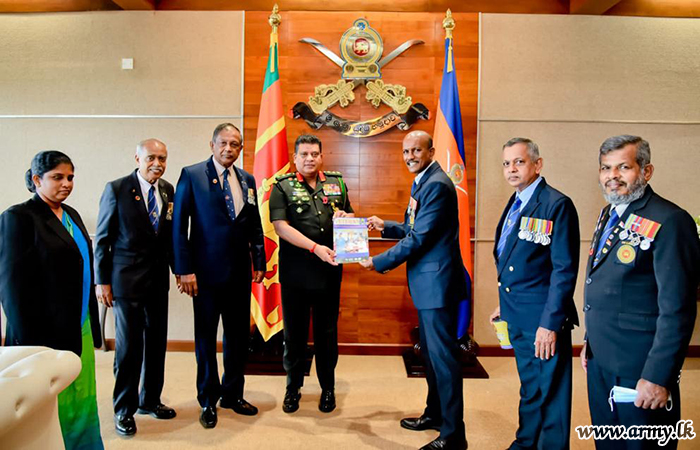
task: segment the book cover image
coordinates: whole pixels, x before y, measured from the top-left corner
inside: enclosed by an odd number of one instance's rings
[[[336,254],[335,262],[342,263],[352,263],[361,261],[369,258],[369,239],[366,218],[335,218],[333,221],[334,250]]]

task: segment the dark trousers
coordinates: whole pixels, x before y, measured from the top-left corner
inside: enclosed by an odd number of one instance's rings
[[[612,412],[608,401],[613,385],[635,389],[638,379],[630,379],[618,377],[602,368],[598,363],[594,355],[595,349],[591,349],[593,356],[589,357],[587,375],[589,406],[593,425],[609,425],[613,426],[622,425],[628,427],[632,425],[671,425],[675,427],[681,416],[681,407],[679,386],[676,382],[670,389],[673,404],[670,412],[663,408],[654,410],[638,408],[632,403],[614,403]],[[607,439],[594,441],[597,450],[623,450],[676,449],[678,445],[678,440],[671,440],[663,447],[658,445],[658,441],[652,440],[616,440]]]
[[[164,381],[165,359],[167,340],[168,312],[168,291],[157,291],[141,298],[114,298],[115,326],[116,330],[114,368],[115,382],[113,394],[114,414],[133,415],[139,406],[153,407],[159,404]],[[139,395],[139,383],[141,383],[141,389]]]
[[[197,364],[197,397],[201,407],[215,406],[220,398],[228,402],[243,398],[244,380],[244,371],[249,345],[250,321],[250,301],[251,291],[250,280],[213,286],[198,286],[199,290],[198,295],[193,300],[195,327],[195,349]],[[223,325],[223,361],[224,373],[221,381],[219,380],[217,356],[217,332],[220,317]]]
[[[284,353],[283,362],[287,375],[287,389],[298,389],[303,386],[305,358],[309,332],[309,323],[311,315],[313,315],[314,348],[316,361],[316,370],[320,385],[323,390],[333,390],[335,383],[334,371],[338,360],[338,336],[337,326],[339,311],[340,283],[339,282],[322,289],[310,289],[282,286],[282,302],[284,322]]]
[[[534,357],[536,332],[524,330],[509,323],[508,327],[509,337],[514,349],[517,368],[520,380],[519,424],[515,441],[511,444],[510,449],[554,450],[570,448],[571,411],[572,407],[572,352],[571,331],[567,329],[557,333],[556,354],[547,361]]]
[[[426,378],[428,385],[427,405],[424,414],[442,423],[440,430],[440,438],[465,438],[465,429],[463,417],[463,383],[460,363],[458,359],[457,331],[458,305],[454,304],[443,308],[423,309],[418,310],[421,350],[426,366]]]

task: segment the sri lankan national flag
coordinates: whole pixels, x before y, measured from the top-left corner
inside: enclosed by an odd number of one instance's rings
[[[266,341],[283,328],[283,322],[278,264],[279,258],[279,239],[270,220],[269,207],[270,192],[276,176],[288,172],[290,167],[279,74],[278,41],[277,30],[274,26],[270,38],[269,56],[260,108],[254,160],[254,176],[257,184],[258,204],[264,235],[267,266],[264,281],[260,284],[252,283],[252,293],[251,312],[261,334]]]
[[[461,338],[467,332],[470,323],[472,268],[471,254],[470,211],[467,179],[465,165],[465,153],[459,96],[452,49],[452,37],[448,35],[445,41],[445,58],[442,82],[434,131],[434,138],[435,158],[452,180],[456,188],[458,200],[459,228],[459,242],[464,266],[468,297],[462,300],[459,307],[458,328],[458,337]]]

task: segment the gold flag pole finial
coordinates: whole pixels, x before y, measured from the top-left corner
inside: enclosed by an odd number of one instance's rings
[[[455,22],[452,16],[451,10],[448,9],[445,17],[442,23],[443,28],[446,30],[446,39],[449,39],[447,70],[448,73],[453,71],[453,31],[455,27]]]
[[[270,25],[273,29],[273,32],[277,33],[277,28],[280,26],[281,22],[281,17],[279,14],[279,9],[277,4],[275,4],[273,8],[272,13],[269,17],[268,21]]]
[[[446,30],[446,37],[448,38],[452,38],[452,32],[455,27],[455,22],[452,16],[451,10],[449,8],[446,13],[446,15],[442,23],[443,28]]]
[[[278,28],[281,24],[281,17],[279,13],[279,9],[277,4],[275,4],[272,11],[271,15],[269,17],[268,21],[272,29],[270,37],[270,46],[272,50],[277,45],[278,39]],[[270,62],[270,71],[275,73],[277,63],[276,65],[277,52],[272,52],[271,49]]]

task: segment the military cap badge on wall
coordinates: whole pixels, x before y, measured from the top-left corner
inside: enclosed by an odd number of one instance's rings
[[[381,133],[395,126],[402,130],[407,130],[419,119],[428,120],[429,110],[421,103],[412,104],[412,97],[406,95],[406,88],[400,85],[386,84],[381,80],[381,69],[387,64],[413,46],[425,43],[420,40],[408,40],[382,59],[383,43],[381,37],[369,24],[366,19],[358,19],[343,35],[340,41],[341,57],[319,42],[310,38],[302,38],[301,42],[309,44],[342,69],[342,77],[336,84],[322,84],[316,87],[308,103],[299,102],[292,109],[292,117],[304,119],[313,130],[327,126],[345,135],[355,137],[367,137]],[[392,108],[391,112],[379,117],[365,121],[354,121],[340,117],[328,110],[337,104],[344,109],[355,99],[355,89],[361,84],[365,85],[367,91],[365,97],[376,109],[383,103]]]

